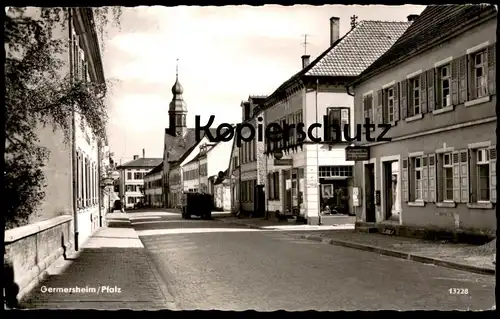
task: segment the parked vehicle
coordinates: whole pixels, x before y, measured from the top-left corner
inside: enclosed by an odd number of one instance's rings
[[[182,218],[189,219],[193,216],[198,216],[204,219],[211,219],[211,213],[214,205],[210,194],[206,194],[190,192],[184,192],[181,199],[182,207],[181,206],[182,214]]]
[[[134,209],[138,209],[146,207],[145,206],[143,202],[138,202],[134,204]]]
[[[123,206],[121,200],[115,200],[113,204],[112,209],[113,211],[117,210],[122,211]]]

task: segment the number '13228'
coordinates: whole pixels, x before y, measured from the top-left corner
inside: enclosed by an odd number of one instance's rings
[[[451,288],[448,290],[450,294],[457,295],[466,295],[470,292],[468,292],[468,288]]]

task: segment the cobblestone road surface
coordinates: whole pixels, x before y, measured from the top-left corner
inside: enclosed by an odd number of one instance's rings
[[[490,309],[495,304],[494,293],[495,281],[494,276],[486,276],[429,265],[358,250],[294,238],[279,231],[263,231],[216,221],[182,220],[178,214],[165,212],[139,212],[130,214],[133,226],[160,272],[178,308],[187,310],[198,309],[275,311],[282,309],[290,311],[311,310],[376,310],[380,309],[403,310],[467,310]]]

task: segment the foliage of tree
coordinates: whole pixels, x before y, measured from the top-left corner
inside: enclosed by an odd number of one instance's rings
[[[5,102],[4,106],[5,124],[5,162],[4,177],[5,193],[3,197],[5,202],[4,219],[6,229],[27,224],[30,216],[37,211],[44,198],[44,188],[47,183],[42,169],[50,157],[48,150],[38,143],[37,130],[40,126],[51,127],[55,131],[63,132],[64,141],[68,146],[71,142],[72,120],[74,113],[79,115],[81,128],[88,126],[94,138],[103,138],[106,134],[107,112],[105,101],[108,83],[98,83],[70,78],[69,67],[65,64],[63,56],[68,54],[70,40],[57,38],[52,34],[55,28],[67,26],[70,8],[38,8],[38,14],[31,14],[32,8],[10,8],[4,24],[4,40],[6,52],[5,68]],[[120,7],[101,7],[93,9],[95,28],[101,35],[101,45],[106,26],[110,19],[119,24],[121,13]]]

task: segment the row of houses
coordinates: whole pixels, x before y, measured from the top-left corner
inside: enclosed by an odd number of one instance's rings
[[[194,129],[186,127],[187,106],[182,97],[183,89],[177,78],[172,90],[173,96],[169,111],[170,125],[165,134],[164,159],[156,169],[155,195],[162,194],[161,201],[156,203],[165,207],[178,207],[182,191],[210,192],[220,208],[230,208],[233,212],[250,211],[255,215],[271,217],[290,215],[311,224],[326,223],[321,216],[328,206],[343,214],[355,215],[359,226],[393,225],[454,230],[495,232],[496,176],[496,83],[496,7],[491,5],[428,6],[420,15],[409,15],[407,21],[359,21],[343,37],[339,36],[339,18],[330,18],[330,46],[313,61],[306,55],[301,57],[302,69],[267,96],[251,96],[241,103],[242,121],[252,127],[304,123],[305,139],[294,129],[286,140],[256,139],[243,143],[239,148],[235,142],[214,142],[206,136],[196,142]],[[364,158],[347,161],[346,152],[349,146],[363,147]],[[342,134],[327,128],[336,126],[348,128]],[[374,127],[362,127],[368,119]]]
[[[39,145],[45,147],[50,153],[48,160],[42,168],[45,179],[44,198],[40,206],[30,217],[27,225],[5,230],[4,269],[11,268],[14,283],[5,283],[18,286],[17,296],[7,296],[21,298],[36,284],[54,262],[67,256],[63,255],[72,249],[79,250],[92,234],[105,224],[105,215],[116,196],[105,182],[113,168],[110,149],[106,137],[102,138],[93,135],[89,125],[81,125],[82,117],[76,112],[72,113],[72,123],[69,142],[65,140],[65,135],[61,130],[49,123],[36,125],[35,129]],[[69,81],[90,81],[94,83],[104,85],[105,81],[99,43],[92,8],[68,8],[66,19],[54,25],[52,31],[52,37],[69,44],[66,48],[58,53],[62,63],[60,75]],[[43,15],[39,7],[24,8],[24,16],[37,20]],[[15,11],[6,10],[8,16]]]

